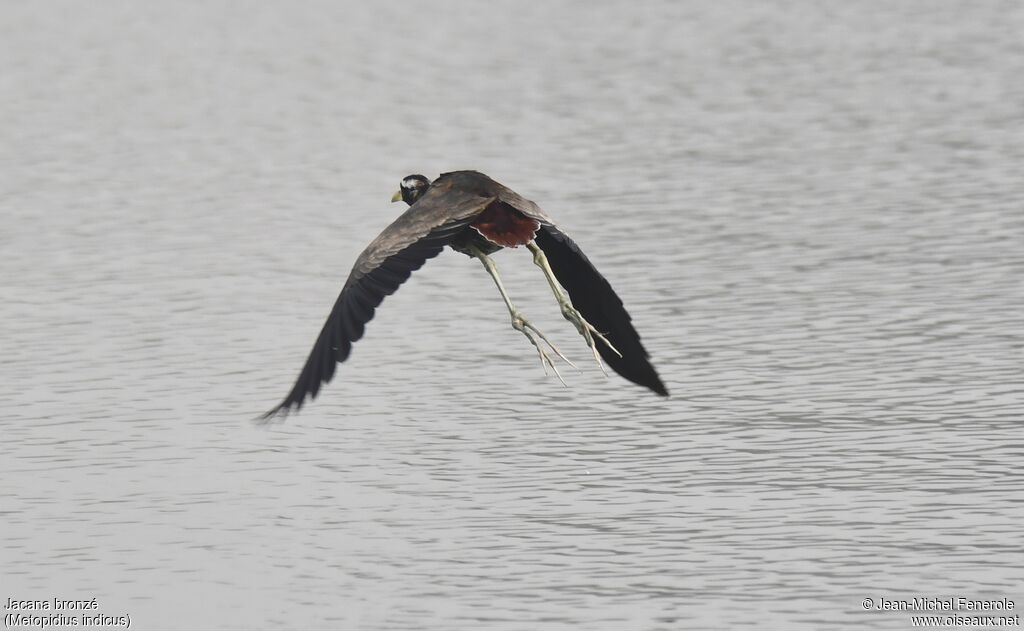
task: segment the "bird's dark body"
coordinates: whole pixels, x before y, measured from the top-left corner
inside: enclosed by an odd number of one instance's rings
[[[474,248],[487,254],[491,254],[503,248],[504,247],[485,237],[476,229],[471,226],[460,231],[452,240],[448,245],[454,250],[468,256],[473,257],[474,255],[472,251]]]
[[[414,199],[405,199],[412,205],[371,242],[358,258],[290,394],[264,417],[268,418],[282,412],[301,408],[307,397],[315,398],[322,385],[332,380],[337,364],[348,358],[353,343],[362,337],[364,328],[385,296],[390,295],[417,269],[448,246],[471,257],[473,247],[487,254],[535,241],[547,257],[556,277],[584,318],[606,336],[622,357],[601,345],[596,348],[608,365],[623,377],[666,397],[668,393],[655,371],[619,297],[573,241],[561,231],[536,204],[479,172],[459,171],[442,174],[432,183],[418,175],[426,184]]]
[[[532,241],[541,225],[538,220],[527,217],[508,204],[497,200],[488,205],[474,220],[469,226],[456,235],[449,246],[458,251],[473,257],[470,246],[488,254],[507,247],[513,248],[524,245]]]
[[[503,248],[524,245],[533,239],[545,216],[531,201],[532,208],[525,209],[533,216],[528,216],[511,204],[515,199],[506,200],[496,193],[495,182],[485,175],[471,171],[458,171],[444,174],[430,187],[449,186],[463,193],[485,199],[494,199],[483,207],[468,226],[454,236],[449,246],[462,253],[472,256],[469,248],[473,247],[489,255]]]

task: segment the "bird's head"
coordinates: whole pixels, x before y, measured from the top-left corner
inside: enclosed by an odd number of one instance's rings
[[[391,197],[391,202],[404,201],[410,206],[416,202],[426,191],[432,182],[424,176],[417,174],[409,175],[402,179],[399,190]]]

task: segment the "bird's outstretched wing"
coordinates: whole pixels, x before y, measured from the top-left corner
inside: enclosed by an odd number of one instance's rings
[[[616,354],[598,340],[596,345],[601,356],[610,367],[627,380],[648,388],[661,396],[668,396],[668,392],[651,363],[627,312],[621,300],[604,277],[595,268],[573,240],[552,225],[542,225],[535,237],[536,242],[545,254],[559,283],[567,290],[573,305],[598,331],[602,332],[622,356]]]
[[[281,403],[260,417],[263,421],[301,408],[307,397],[315,398],[321,387],[332,379],[338,364],[349,356],[353,344],[363,336],[365,324],[373,318],[375,310],[387,295],[391,294],[430,258],[434,257],[495,198],[457,190],[441,179],[370,243],[357,259],[349,276],[326,321],[292,390]]]

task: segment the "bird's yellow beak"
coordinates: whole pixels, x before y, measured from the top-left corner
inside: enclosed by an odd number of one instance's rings
[[[397,190],[399,191],[395,192],[391,199],[391,203],[397,202],[402,200],[402,190]]]

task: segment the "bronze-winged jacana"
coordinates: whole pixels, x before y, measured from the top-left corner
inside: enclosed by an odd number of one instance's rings
[[[651,364],[621,300],[576,244],[534,203],[478,171],[458,171],[442,174],[433,182],[420,174],[405,177],[391,201],[404,201],[410,206],[361,252],[290,394],[277,406],[264,415],[264,419],[302,407],[307,397],[315,398],[321,387],[332,379],[337,365],[349,356],[353,343],[361,338],[378,305],[429,259],[438,255],[445,246],[480,260],[492,277],[510,313],[513,327],[525,335],[538,351],[543,366],[550,367],[562,379],[544,343],[560,358],[572,365],[512,304],[489,254],[498,250],[525,245],[533,254],[534,263],[542,269],[566,319],[573,323],[592,351],[599,366],[602,358],[621,376],[666,397],[668,392]]]

